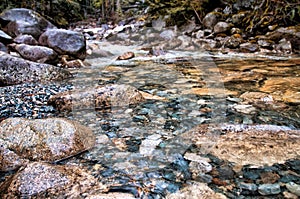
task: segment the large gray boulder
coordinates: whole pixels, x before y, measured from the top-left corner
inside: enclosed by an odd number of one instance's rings
[[[54,118],[30,120],[23,118],[10,118],[0,122],[0,171],[6,171],[15,169],[25,164],[29,161],[42,161],[51,162],[66,158],[70,156],[75,155],[94,146],[95,142],[95,137],[90,129],[76,122],[61,118]]]
[[[13,85],[28,82],[34,82],[56,80],[61,80],[72,77],[72,74],[66,70],[52,65],[39,63],[25,60],[0,51],[0,86]]]
[[[56,28],[55,26],[39,14],[36,12],[32,10],[23,8],[13,8],[15,9],[10,9],[5,11],[0,14],[0,21],[3,28],[9,35],[13,37],[17,36],[21,34],[27,34],[31,35],[35,38],[38,39],[41,34],[46,30],[50,28]]]
[[[86,55],[86,42],[83,34],[74,31],[62,29],[49,29],[41,35],[39,39],[39,43],[42,45],[47,46],[55,50],[58,54],[65,55],[70,55],[76,58],[83,59],[81,60],[85,59]]]

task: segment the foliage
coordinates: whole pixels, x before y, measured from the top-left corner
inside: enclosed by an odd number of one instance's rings
[[[257,0],[252,4],[253,10],[248,16],[244,18],[243,22],[245,30],[251,33],[258,31],[265,32],[270,25],[281,26],[288,26],[298,24],[300,20],[300,2],[297,0]]]
[[[193,17],[197,18],[200,22],[202,18],[203,18],[205,13],[209,8],[212,5],[220,5],[220,2],[217,0],[172,0],[168,1],[156,0],[147,0],[148,5],[149,3],[150,8],[149,12],[155,17],[164,16],[169,16],[169,18],[168,25],[172,25],[177,24],[179,25],[185,22]]]

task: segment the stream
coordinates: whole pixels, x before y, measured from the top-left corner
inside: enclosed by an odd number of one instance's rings
[[[82,69],[74,69],[75,78],[69,82],[76,88],[88,88],[96,85],[117,84],[128,84],[157,97],[133,107],[129,105],[112,107],[108,110],[98,111],[91,107],[85,110],[77,110],[76,107],[64,117],[77,120],[93,129],[98,139],[95,148],[76,159],[67,160],[79,164],[88,165],[96,176],[100,174],[95,169],[95,165],[99,164],[107,169],[100,175],[113,178],[111,183],[128,184],[132,180],[138,181],[142,187],[149,187],[149,183],[156,187],[151,193],[154,199],[165,190],[172,192],[177,189],[191,177],[187,167],[187,163],[183,158],[183,154],[192,147],[190,140],[182,138],[184,133],[200,124],[217,124],[221,123],[236,124],[268,124],[286,126],[292,129],[300,129],[300,59],[296,57],[286,57],[264,56],[249,54],[214,54],[206,52],[189,52],[169,51],[166,55],[155,57],[146,56],[145,52],[134,46],[103,46],[111,51],[115,49],[114,54],[119,55],[127,51],[135,51],[136,57],[130,60],[115,60],[116,56],[105,58],[88,58],[87,62],[92,63],[90,67]],[[213,134],[206,145],[202,146],[200,150],[202,154],[209,154],[211,148],[218,139],[219,134]],[[135,192],[130,187],[124,188],[131,193]],[[107,183],[106,177],[103,182]],[[127,176],[124,180],[123,174]],[[258,97],[261,93],[262,97]]]
[[[147,52],[143,50],[138,46],[121,46],[103,43],[101,49],[110,51],[113,55],[106,57],[99,57],[91,56],[86,59],[90,66],[78,69],[70,69],[75,78],[59,83],[55,83],[56,86],[37,84],[46,87],[50,91],[58,87],[63,88],[56,92],[73,89],[91,89],[98,85],[117,84],[124,84],[133,86],[139,90],[152,95],[146,101],[134,106],[129,104],[118,106],[119,102],[112,100],[110,109],[96,110],[94,106],[83,109],[73,108],[71,112],[58,113],[52,107],[46,106],[42,108],[48,115],[38,112],[36,117],[67,117],[91,128],[96,136],[96,146],[88,151],[70,158],[57,162],[57,164],[79,165],[86,168],[103,183],[110,186],[110,191],[131,193],[138,198],[164,198],[166,192],[176,192],[192,178],[188,162],[183,156],[187,151],[191,153],[195,151],[212,160],[212,165],[222,161],[210,155],[211,148],[221,135],[217,132],[209,135],[209,141],[199,149],[194,147],[192,142],[182,135],[201,124],[213,125],[218,124],[227,124],[256,125],[265,124],[283,126],[292,129],[300,129],[300,57],[274,56],[247,54],[226,54],[196,51],[168,51],[164,56],[147,56]],[[212,183],[208,174],[199,181],[208,183],[215,191],[222,192],[229,198],[237,198],[237,190],[223,191]],[[116,60],[117,56],[132,50],[136,54],[132,60]],[[1,117],[20,116],[14,115],[14,108],[9,112],[1,111]],[[33,113],[20,113],[22,117],[33,118]],[[1,89],[2,94],[8,91]]]

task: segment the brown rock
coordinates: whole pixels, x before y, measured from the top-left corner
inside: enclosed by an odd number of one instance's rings
[[[226,197],[222,194],[214,192],[213,190],[209,188],[206,184],[197,182],[193,182],[192,184],[187,186],[181,190],[177,192],[170,194],[169,193],[166,197],[166,199],[181,199],[185,198],[192,199],[207,199],[211,198],[216,199],[226,199]]]
[[[184,139],[188,139],[190,143],[196,143],[194,144],[204,150],[202,152],[210,153],[222,159],[233,162],[237,165],[254,165],[256,166],[271,165],[275,163],[283,163],[287,160],[299,157],[300,153],[300,147],[299,143],[300,139],[300,130],[291,130],[287,127],[284,127],[272,125],[234,125],[222,124],[220,125],[200,125],[197,127],[182,135]]]
[[[263,85],[259,90],[263,92],[269,93],[273,95],[273,96],[277,96],[276,100],[281,101],[298,104],[300,103],[300,77],[273,77],[266,80]]]
[[[51,97],[48,102],[48,104],[52,105],[60,111],[71,111],[74,109],[105,109],[114,107],[127,106],[138,103],[144,100],[144,98],[140,92],[135,88],[131,86],[127,85],[119,84],[121,85],[113,85],[99,86],[95,88],[91,88],[90,90],[81,90],[69,91],[61,93]]]
[[[123,54],[116,59],[119,60],[126,60],[131,59],[135,57],[135,54],[132,52],[127,52]]]
[[[31,120],[20,118],[8,118],[0,123],[0,166],[0,171],[5,171],[15,169],[24,164],[27,160],[36,161],[44,161],[51,162],[63,159],[89,149],[93,147],[95,142],[95,137],[90,129],[79,124],[79,123],[59,118],[54,118]]]
[[[103,192],[108,188],[102,184],[90,174],[86,171],[81,168],[75,166],[67,165],[51,165],[47,163],[33,162],[20,169],[14,176],[6,181],[0,186],[0,190],[2,190],[0,194],[1,198],[71,198],[82,198],[82,195],[92,195]]]

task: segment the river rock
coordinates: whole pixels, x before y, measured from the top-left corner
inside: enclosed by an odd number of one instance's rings
[[[267,39],[275,41],[276,43],[280,41],[280,40],[284,38],[291,43],[293,50],[299,52],[300,48],[300,25],[296,25],[298,26],[282,27],[277,29],[271,32],[268,32],[266,35]]]
[[[224,47],[233,48],[237,48],[243,41],[243,39],[241,35],[239,34],[234,34],[227,40],[226,40],[224,45],[226,46]]]
[[[127,85],[120,84],[120,85],[114,84],[116,85],[97,86],[99,87],[89,89],[81,90],[80,89],[71,91],[63,92],[51,97],[48,102],[48,104],[53,106],[59,111],[71,111],[74,109],[105,109],[114,107],[127,106],[131,105],[136,104],[144,100],[143,95],[134,87]]]
[[[197,146],[204,149],[208,149],[204,152],[208,152],[216,156],[221,159],[227,160],[237,165],[254,165],[256,166],[271,165],[275,163],[284,163],[286,160],[295,158],[299,156],[300,147],[299,143],[300,139],[300,130],[292,130],[288,127],[272,125],[237,125],[221,124],[219,125],[200,125],[182,135],[183,139],[188,139],[190,144],[193,143]]]
[[[0,152],[1,156],[0,163],[0,171],[6,171],[18,168],[18,167],[23,165],[27,160],[34,161],[42,161],[53,162],[79,153],[93,147],[95,142],[95,138],[92,132],[89,128],[83,126],[76,122],[60,118],[54,118],[30,120],[22,118],[8,118],[0,123]]]
[[[24,44],[10,44],[9,47],[13,48],[19,55],[25,59],[36,62],[41,63],[53,63],[57,62],[57,53],[53,50],[50,48],[42,46],[35,46]]]
[[[0,14],[0,17],[2,22],[7,22],[1,24],[4,29],[7,33],[13,37],[14,37],[21,34],[27,34],[31,35],[35,38],[38,39],[41,34],[47,29],[52,28],[56,28],[53,24],[48,21],[43,17],[36,12],[32,10],[23,8],[16,8],[12,9],[6,10]]]
[[[275,48],[277,51],[287,54],[293,53],[292,52],[292,46],[291,42],[284,38],[280,40],[278,44]]]
[[[226,22],[218,22],[214,27],[214,32],[215,34],[228,32],[231,28],[232,26],[233,25]]]
[[[3,52],[0,52],[0,86],[12,85],[27,82],[35,82],[44,81],[57,80],[61,80],[72,77],[72,74],[68,71],[64,69],[59,68],[52,65],[39,63],[34,62],[25,60],[21,58],[13,56]]]
[[[293,182],[290,182],[286,184],[286,188],[292,193],[298,196],[300,196],[300,185]]]
[[[257,44],[248,42],[245,43],[241,44],[240,45],[240,51],[246,53],[250,53],[257,52],[259,48]]]
[[[81,33],[69,30],[61,29],[50,29],[45,32],[40,36],[39,41],[41,45],[49,47],[55,50],[58,54],[63,55],[70,55],[76,58],[83,59],[81,60],[85,59],[86,55],[86,42],[83,34]]]
[[[295,76],[296,77],[285,77],[281,78],[277,77],[269,78],[265,81],[263,85],[259,90],[263,92],[268,93],[274,96],[276,100],[291,103],[300,104],[300,94],[299,96],[300,89],[299,91],[300,85],[300,78]]]
[[[279,194],[281,192],[280,185],[281,184],[277,184],[278,183],[274,184],[263,184],[259,185],[258,190],[258,192],[262,195],[272,195]]]
[[[32,162],[27,165],[19,170],[16,174],[3,183],[0,187],[0,194],[1,198],[70,198],[83,198],[83,195],[87,196],[90,195],[95,195],[102,192],[108,188],[102,184],[94,177],[87,171],[79,167],[70,165],[52,165],[47,163],[37,162]]]
[[[203,23],[204,27],[205,27],[212,30],[217,23],[218,21],[222,16],[222,14],[218,12],[211,12],[207,14],[203,19]]]
[[[23,44],[34,45],[38,45],[38,41],[31,35],[25,34],[21,34],[23,35],[17,35],[19,36],[15,37],[13,41],[16,43]]]
[[[214,192],[211,188],[209,188],[207,184],[203,183],[196,182],[192,182],[191,184],[186,186],[186,187],[179,191],[171,194],[166,195],[166,199],[181,199],[185,198],[192,199],[206,199],[210,198],[217,199],[226,199],[227,197],[220,193],[218,193]]]

